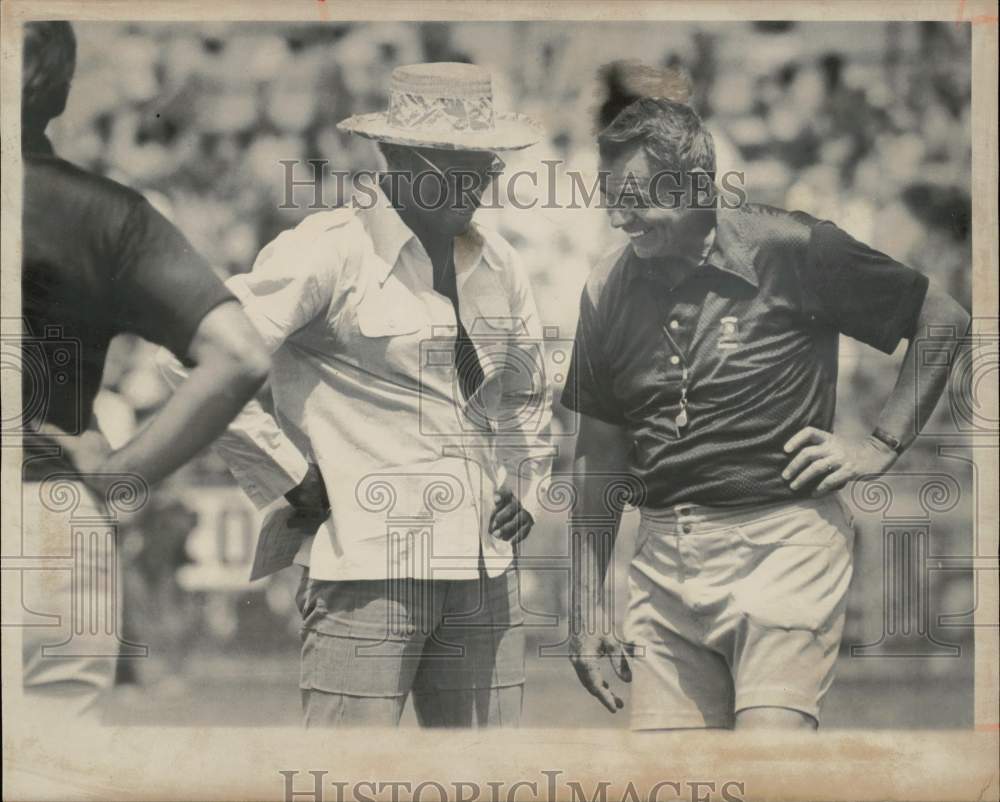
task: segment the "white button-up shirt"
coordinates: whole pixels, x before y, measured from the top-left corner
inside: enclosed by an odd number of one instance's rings
[[[538,519],[538,486],[550,470],[549,428],[551,413],[542,329],[529,284],[515,251],[500,235],[475,225],[455,240],[454,255],[461,317],[487,376],[471,407],[487,410],[493,430],[485,429],[462,396],[454,361],[455,318],[452,303],[433,289],[433,266],[420,242],[380,191],[373,207],[316,213],[263,248],[250,272],[232,277],[227,283],[272,352],[273,417],[253,400],[215,444],[240,485],[259,508],[269,505],[301,481],[310,461],[320,466],[332,512],[307,549],[311,576],[317,579],[374,579],[400,577],[459,579],[478,577],[480,554],[491,576],[510,566],[512,547],[487,531],[497,488],[507,486]]]

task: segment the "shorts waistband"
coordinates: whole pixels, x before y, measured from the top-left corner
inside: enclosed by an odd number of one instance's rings
[[[680,534],[711,531],[815,509],[822,509],[831,504],[837,505],[841,503],[836,493],[816,498],[796,499],[771,503],[720,507],[713,507],[688,503],[681,503],[665,508],[641,508],[641,523],[648,528]]]

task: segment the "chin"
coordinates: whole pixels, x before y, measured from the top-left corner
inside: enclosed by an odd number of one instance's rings
[[[646,244],[632,243],[632,247],[635,254],[642,259],[651,259],[663,256],[668,250],[662,241],[658,241],[647,245]]]
[[[469,229],[473,219],[473,215],[463,215],[459,214],[449,218],[444,226],[450,235],[457,236],[465,234]]]

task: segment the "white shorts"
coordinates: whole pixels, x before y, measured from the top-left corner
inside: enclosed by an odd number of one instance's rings
[[[810,500],[741,508],[707,508],[683,503],[666,510],[644,510],[629,575],[629,606],[624,631],[633,653],[632,728],[637,729],[732,727],[736,711],[760,706],[792,708],[819,720],[821,702],[831,686],[844,625],[847,590],[852,576],[853,522],[836,495]]]

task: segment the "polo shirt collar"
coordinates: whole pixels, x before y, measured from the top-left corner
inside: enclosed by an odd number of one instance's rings
[[[368,210],[368,230],[376,253],[381,259],[379,282],[384,283],[396,265],[404,248],[413,240],[418,248],[423,248],[415,234],[403,220],[379,185],[375,202]],[[502,270],[502,262],[499,255],[487,241],[479,226],[473,222],[466,233],[454,239],[454,256],[457,275],[461,275],[475,267],[480,260],[496,272]]]
[[[743,280],[755,288],[759,288],[759,280],[754,264],[753,254],[749,251],[738,231],[738,219],[733,215],[742,214],[738,211],[717,213],[714,242],[705,263],[724,272],[727,272]]]
[[[737,277],[755,288],[760,286],[752,255],[743,244],[742,239],[738,236],[736,219],[730,216],[739,212],[722,212],[716,214],[716,223],[712,233],[712,242],[707,256],[704,261],[691,275],[708,266]],[[633,252],[630,256],[630,273],[632,277],[643,273]]]

